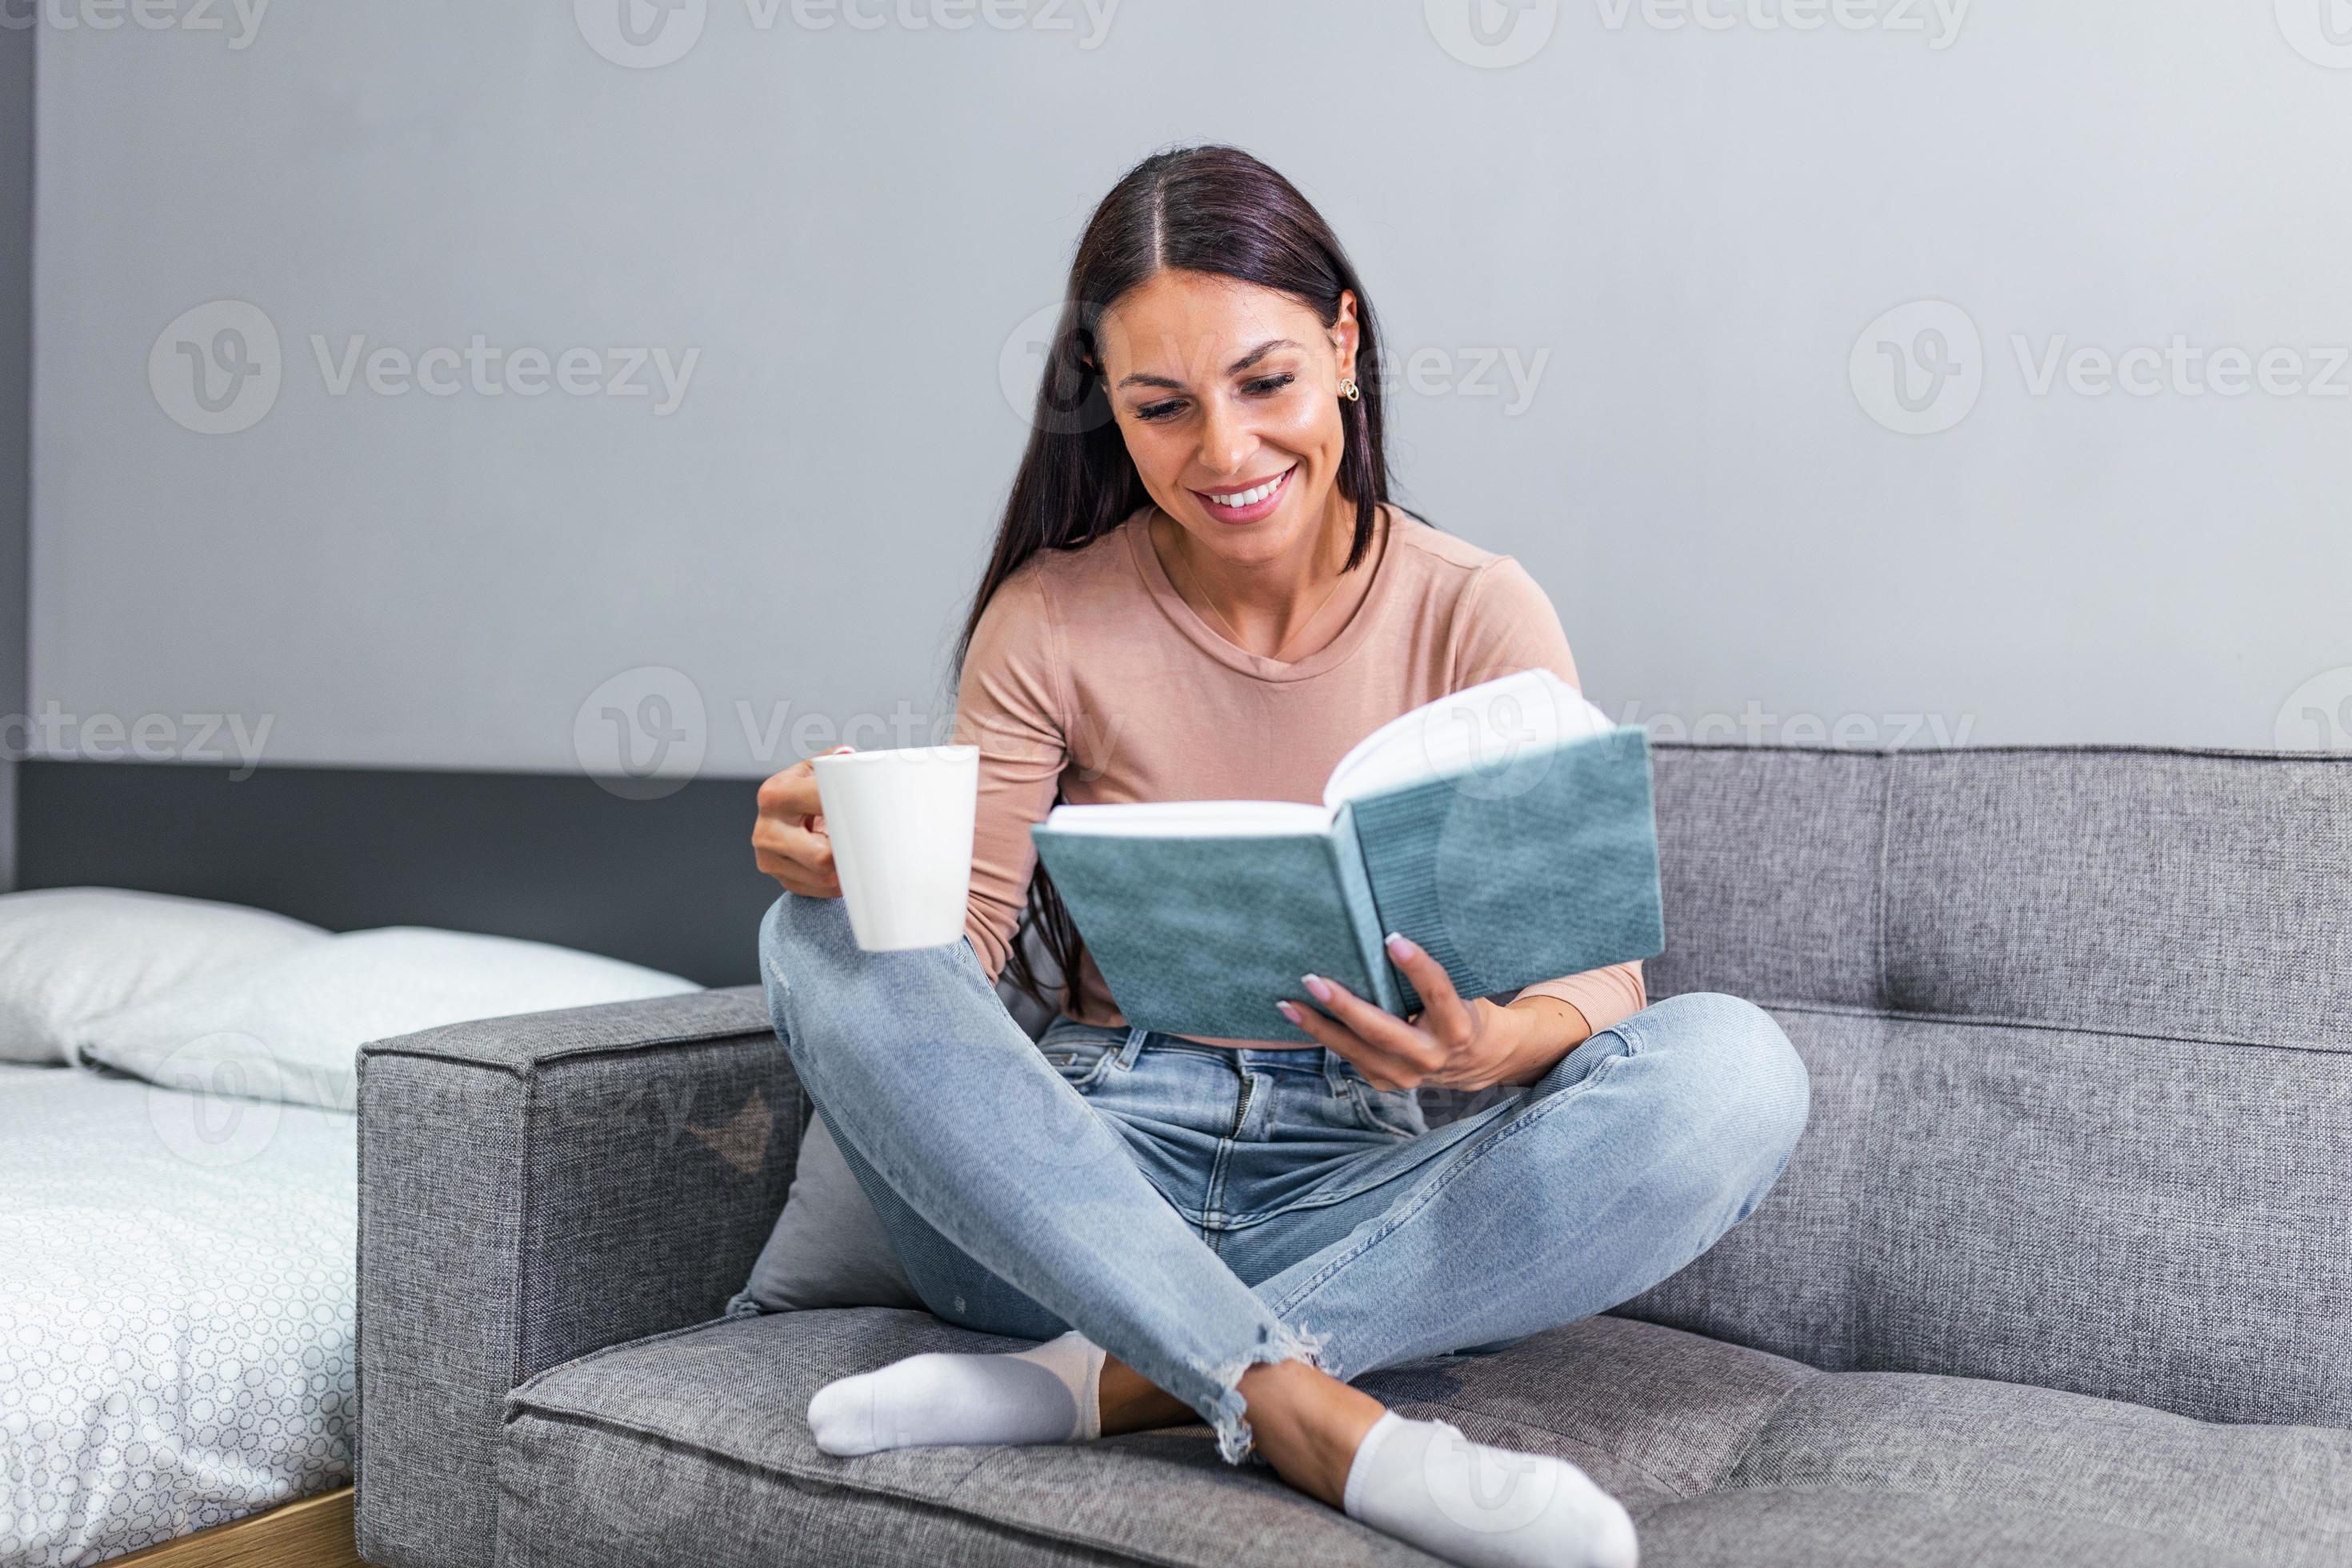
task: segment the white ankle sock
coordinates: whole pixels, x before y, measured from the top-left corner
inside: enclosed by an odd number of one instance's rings
[[[1389,1411],[1370,1430],[1352,1460],[1342,1500],[1346,1515],[1464,1568],[1633,1568],[1637,1556],[1634,1529],[1622,1506],[1597,1487],[1580,1468],[1562,1459],[1472,1443],[1449,1423],[1407,1419]]]
[[[1025,1352],[1001,1354],[919,1353],[877,1371],[835,1381],[817,1391],[806,1413],[816,1445],[826,1454],[846,1457],[917,1446],[1055,1443],[1093,1440],[1100,1436],[1099,1382],[1107,1353],[1075,1330]]]

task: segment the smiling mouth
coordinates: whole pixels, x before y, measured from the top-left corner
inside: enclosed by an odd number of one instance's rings
[[[1295,463],[1275,476],[1244,487],[1223,492],[1193,491],[1210,505],[1226,510],[1238,510],[1255,506],[1276,495],[1298,465]]]

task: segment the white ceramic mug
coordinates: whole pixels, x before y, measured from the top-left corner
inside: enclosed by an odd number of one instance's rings
[[[979,751],[973,744],[834,753],[812,759],[824,820],[856,941],[863,952],[892,952],[948,944],[963,937],[972,857]]]

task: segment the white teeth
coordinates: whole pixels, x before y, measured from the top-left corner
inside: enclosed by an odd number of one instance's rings
[[[1279,488],[1287,473],[1282,474],[1260,486],[1245,491],[1223,495],[1211,495],[1209,499],[1216,505],[1230,508],[1238,508],[1253,504],[1273,494]]]

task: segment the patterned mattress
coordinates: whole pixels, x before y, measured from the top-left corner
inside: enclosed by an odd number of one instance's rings
[[[0,1067],[0,1568],[86,1564],[348,1482],[354,1426],[354,1117],[343,1112],[169,1090],[78,1068]]]

